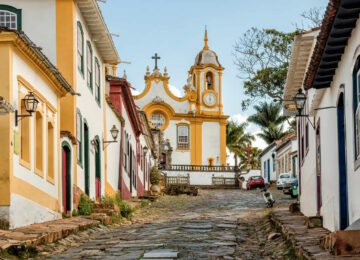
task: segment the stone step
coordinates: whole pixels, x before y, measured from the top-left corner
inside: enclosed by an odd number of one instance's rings
[[[169,249],[156,249],[158,250],[154,250],[145,253],[142,259],[153,259],[151,260],[158,259],[171,259],[178,258],[179,253],[176,251]]]

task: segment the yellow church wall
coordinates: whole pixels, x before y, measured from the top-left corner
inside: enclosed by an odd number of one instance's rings
[[[11,144],[13,137],[13,131],[12,127],[13,123],[13,114],[9,114],[5,115],[0,115],[0,182],[0,206],[10,206],[10,180],[12,171],[13,159],[12,160],[13,154]],[[12,80],[12,50],[9,44],[0,46],[0,61],[1,59],[0,68],[0,96],[4,97],[11,105],[13,99]]]
[[[57,67],[61,72],[66,80],[76,92],[76,72],[77,66],[75,66],[76,62],[76,4],[74,0],[56,0],[56,47]],[[68,131],[76,137],[76,96],[68,95],[60,100],[61,108],[60,112],[61,116],[60,121],[60,130]],[[74,184],[77,185],[77,167],[74,167]],[[73,162],[77,162],[77,149],[74,149],[73,155]]]
[[[226,122],[222,121],[221,123],[220,121],[220,164],[222,165],[226,165]]]

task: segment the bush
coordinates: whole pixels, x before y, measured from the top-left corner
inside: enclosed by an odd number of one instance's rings
[[[74,217],[79,215],[78,211],[74,209],[72,212],[72,216]]]
[[[160,173],[157,168],[158,167],[153,166],[151,169],[150,174],[150,183],[153,185],[157,185],[159,184],[161,179],[162,179],[162,177]]]
[[[79,215],[90,215],[94,206],[94,202],[87,196],[83,194],[82,194],[80,198],[79,204],[78,207],[78,211]]]
[[[128,219],[130,218],[133,212],[133,210],[129,204],[122,200],[121,195],[122,194],[118,193],[114,196],[106,195],[103,197],[102,196],[101,203],[104,204],[114,204],[118,206],[120,211],[120,215]]]

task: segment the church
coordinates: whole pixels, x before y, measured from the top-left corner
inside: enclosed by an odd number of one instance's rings
[[[229,117],[223,114],[222,95],[222,74],[224,69],[221,65],[215,52],[209,49],[207,33],[205,29],[204,45],[203,49],[197,55],[194,63],[190,68],[187,83],[184,87],[185,97],[176,97],[169,89],[168,84],[170,78],[165,67],[162,74],[157,66],[158,54],[152,57],[155,61],[155,65],[152,74],[148,66],[145,77],[145,89],[141,94],[134,96],[135,103],[139,108],[145,112],[152,128],[161,131],[166,146],[159,150],[160,165],[197,165],[220,166],[226,166],[226,122]]]

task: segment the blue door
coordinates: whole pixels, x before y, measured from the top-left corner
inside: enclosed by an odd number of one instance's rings
[[[267,162],[267,169],[268,181],[270,184],[270,159],[268,159]]]
[[[339,207],[340,211],[340,230],[344,230],[349,224],[348,200],[347,187],[347,178],[346,155],[345,131],[345,123],[344,96],[342,93],[339,98],[337,109],[338,124],[337,129],[338,127],[338,142],[339,164],[339,189],[340,203]]]

